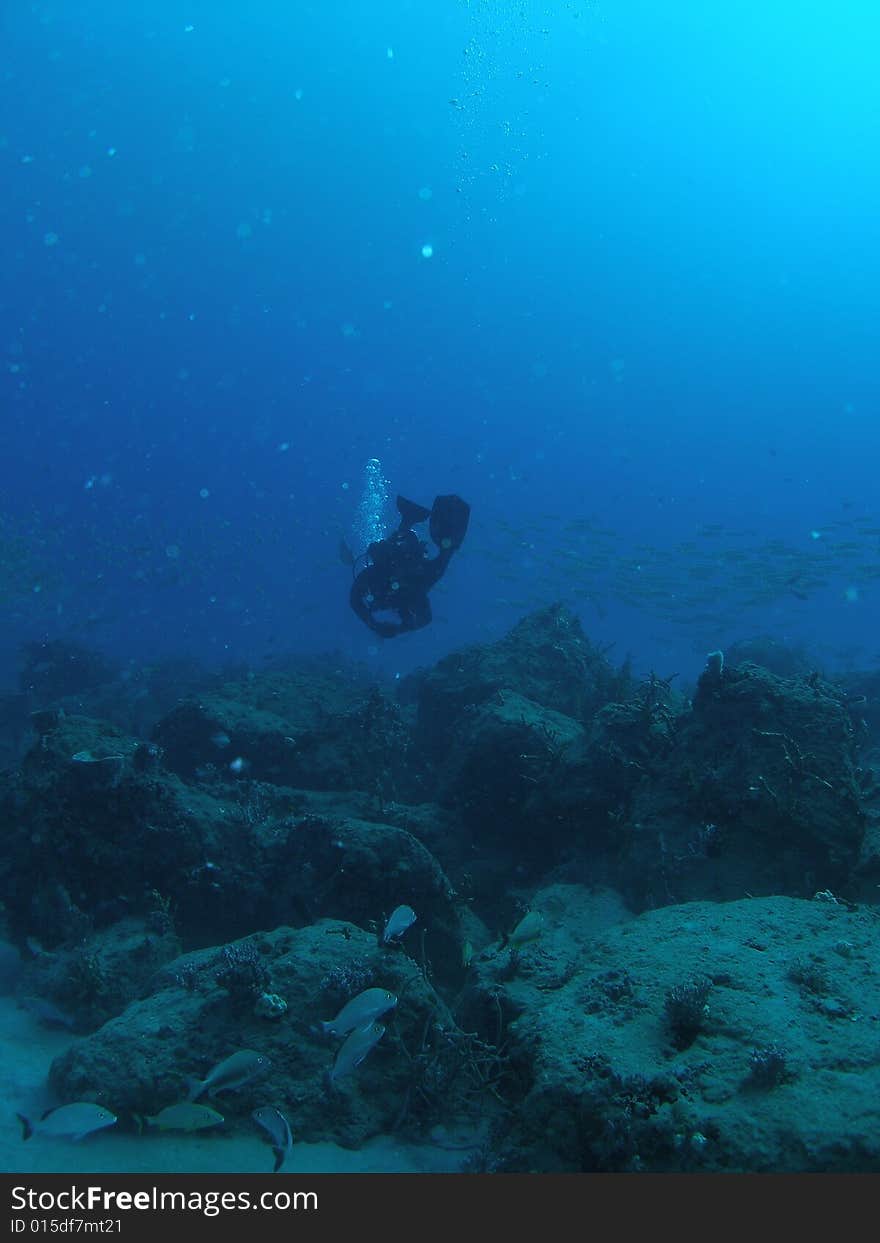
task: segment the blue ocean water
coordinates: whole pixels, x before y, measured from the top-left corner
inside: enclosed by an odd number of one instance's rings
[[[872,657],[876,586],[852,564],[877,559],[875,476],[877,441],[877,164],[871,158],[878,115],[871,5],[845,2],[831,24],[824,6],[796,4],[713,6],[478,0],[301,3],[125,5],[69,0],[4,7],[0,119],[5,257],[0,303],[4,592],[3,664],[12,671],[20,641],[73,636],[129,662],[187,651],[212,664],[331,647],[397,672],[431,660],[462,642],[497,636],[531,608],[561,597],[580,610],[590,635],[647,668],[699,670],[705,651],[757,631],[812,644],[831,668],[860,646]],[[381,651],[346,606],[347,571],[336,555],[341,534],[351,540],[368,460],[378,458],[391,489],[424,501],[455,490],[474,507],[469,543],[444,582],[433,627]],[[703,561],[716,570],[711,611],[689,597]],[[719,554],[749,549],[739,585],[730,585]],[[796,595],[786,587],[820,556],[819,583]],[[780,585],[747,604],[749,582],[781,576]],[[865,519],[840,552],[828,546],[851,519]],[[599,541],[566,525],[585,519],[610,533]],[[805,562],[786,574],[772,540]],[[643,597],[644,570],[659,559],[658,583]]]
[[[876,5],[750,0],[726,7],[697,0],[416,0],[291,2],[40,0],[0,11],[0,601],[0,692],[16,692],[26,644],[79,644],[132,674],[170,658],[256,670],[278,658],[334,652],[385,679],[405,675],[467,645],[494,641],[535,611],[562,601],[609,659],[690,688],[710,653],[759,638],[806,651],[805,663],[827,674],[876,671],[880,536],[876,475],[880,438],[880,191]],[[431,625],[386,643],[350,611],[351,558],[394,525],[397,493],[430,507],[436,495],[459,494],[472,506],[469,534],[435,590]],[[707,812],[677,859],[714,858],[716,820]],[[499,938],[525,869],[514,869],[485,929]],[[826,877],[810,872],[785,891],[837,904]],[[283,813],[242,795],[234,810],[248,826]],[[21,1065],[29,1106],[43,1106],[42,1063]],[[381,1151],[379,1168],[421,1168],[409,1156]],[[228,1164],[266,1159],[255,1141]],[[82,748],[67,760],[124,762]],[[28,1044],[17,1009],[5,1028]],[[656,905],[685,899],[658,884]],[[46,1060],[74,1040],[41,1045]]]

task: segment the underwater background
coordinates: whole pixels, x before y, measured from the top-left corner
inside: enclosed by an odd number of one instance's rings
[[[277,1104],[298,1143],[323,1144],[315,1168],[338,1168],[379,1142],[383,1169],[878,1169],[880,1109],[864,1105],[880,1078],[875,960],[880,834],[873,799],[880,764],[878,415],[880,22],[867,2],[739,4],[466,0],[193,3],[61,0],[4,7],[0,20],[0,226],[5,243],[0,299],[0,749],[7,842],[0,873],[8,1078],[2,1168],[243,1169],[272,1160],[249,1115]],[[396,494],[424,503],[454,492],[472,505],[468,535],[434,592],[432,625],[385,643],[349,609],[350,558],[396,524]],[[279,1076],[228,1087],[227,1134],[185,1135],[160,1157],[154,1119],[235,1050],[265,1052]],[[314,1028],[367,987],[394,991],[395,1015],[338,1092]],[[112,1131],[79,1114],[71,1134],[22,1136],[14,1115],[67,1104],[115,1110]],[[383,942],[385,919],[411,904],[416,926]],[[736,989],[769,1012],[733,1013]],[[146,1031],[159,1045],[133,1066]]]

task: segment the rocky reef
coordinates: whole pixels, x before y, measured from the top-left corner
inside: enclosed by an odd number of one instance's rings
[[[247,1126],[252,1109],[270,1103],[285,1111],[296,1137],[358,1145],[380,1131],[429,1138],[470,1127],[474,1146],[461,1157],[466,1170],[869,1170],[880,1164],[877,1094],[864,1088],[879,1076],[877,952],[880,871],[879,716],[871,678],[834,681],[779,649],[762,665],[760,641],[711,660],[693,688],[615,667],[563,606],[533,613],[497,643],[470,647],[388,688],[335,660],[181,677],[120,677],[97,657],[58,646],[32,651],[13,707],[18,730],[29,724],[0,791],[5,840],[0,865],[3,936],[22,951],[16,991],[41,1020],[69,1027],[77,1039],[48,1071],[58,1101],[93,1100],[112,1107],[125,1127],[187,1098],[190,1083],[241,1050],[259,1059],[261,1073],[220,1095],[227,1127]],[[321,1037],[321,1026],[368,990],[387,990],[397,1001],[371,1028],[364,1055],[339,1068],[343,1040]],[[388,915],[404,903],[416,919],[401,935],[384,936]]]

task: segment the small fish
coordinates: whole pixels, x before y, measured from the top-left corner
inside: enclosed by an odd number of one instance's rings
[[[385,945],[400,938],[416,921],[417,916],[410,906],[400,905],[392,913],[385,925],[380,944]]]
[[[352,552],[344,538],[339,541],[338,551],[339,557],[342,563],[349,567],[353,567],[355,562],[355,558]]]
[[[526,913],[506,939],[506,944],[513,949],[517,949],[535,940],[540,936],[544,926],[544,916],[540,911],[530,911]]]
[[[356,1028],[366,1026],[396,1006],[398,999],[396,995],[382,988],[369,988],[354,997],[344,1006],[333,1020],[319,1023],[317,1030],[324,1036],[343,1037]]]
[[[471,942],[469,940],[464,943],[462,950],[462,957],[461,955],[462,966],[466,969],[470,967],[474,956],[474,948]]]
[[[291,1129],[285,1116],[277,1108],[270,1106],[264,1106],[253,1111],[252,1116],[253,1120],[267,1132],[270,1137],[275,1158],[274,1173],[279,1171],[291,1149],[293,1143]]]
[[[210,742],[219,749],[223,749],[227,747],[231,744],[231,738],[225,731],[219,731],[211,735]]]
[[[328,1075],[329,1084],[334,1087],[339,1079],[353,1072],[365,1059],[385,1033],[386,1026],[373,1022],[366,1026],[353,1029],[339,1050],[333,1066]]]
[[[151,1116],[135,1115],[141,1131],[145,1124],[163,1130],[176,1130],[190,1132],[204,1129],[222,1124],[225,1120],[222,1115],[208,1106],[187,1102],[181,1102],[164,1108],[157,1115]]]
[[[52,1137],[69,1137],[76,1141],[93,1132],[114,1125],[117,1121],[117,1117],[107,1109],[94,1103],[76,1102],[47,1111],[38,1122],[33,1123],[22,1114],[16,1114],[23,1127],[22,1139],[27,1140],[34,1134],[40,1134]]]
[[[212,1096],[221,1091],[236,1089],[249,1082],[268,1069],[271,1064],[270,1059],[264,1055],[251,1050],[240,1050],[216,1065],[204,1080],[189,1079],[189,1090],[188,1103],[194,1102],[207,1091]]]

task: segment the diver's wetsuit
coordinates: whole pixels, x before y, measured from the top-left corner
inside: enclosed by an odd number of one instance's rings
[[[391,536],[371,544],[366,552],[367,564],[355,577],[350,594],[351,607],[360,619],[380,637],[389,638],[427,626],[433,618],[428,593],[444,573],[452,556],[463,540],[469,516],[469,506],[458,497],[438,497],[431,512],[398,496],[398,508],[401,513],[401,524]],[[412,529],[412,524],[431,518],[431,534],[439,553],[431,559],[427,555],[427,546]]]

